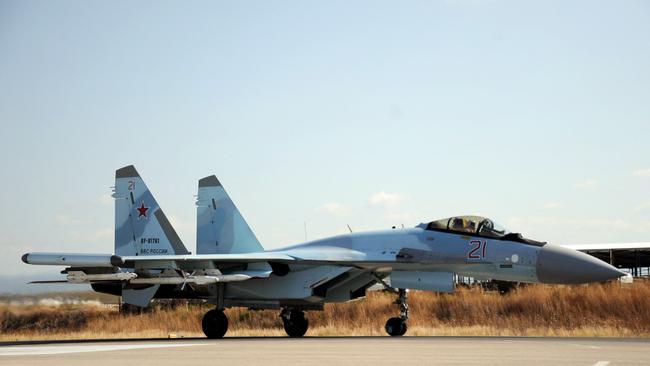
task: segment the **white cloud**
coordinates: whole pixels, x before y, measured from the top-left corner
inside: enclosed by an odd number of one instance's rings
[[[399,224],[406,224],[410,225],[416,223],[422,222],[424,218],[420,215],[416,213],[410,212],[388,212],[384,217],[394,223]]]
[[[98,198],[99,203],[105,206],[112,206],[114,201],[110,194],[103,194]]]
[[[595,180],[585,180],[585,181],[574,183],[574,188],[582,190],[591,190],[595,189],[598,185],[598,182]]]
[[[179,229],[191,229],[195,228],[195,223],[193,220],[189,220],[181,216],[173,215],[167,215],[168,219],[173,227],[178,230]]]
[[[641,169],[634,171],[632,174],[637,177],[650,177],[650,169]]]
[[[639,212],[642,211],[650,211],[650,201],[643,203],[635,207],[635,211]]]
[[[87,226],[92,224],[91,220],[85,217],[82,217],[65,214],[57,214],[54,218],[56,224],[63,227],[70,227]]]
[[[330,202],[316,208],[316,212],[323,213],[331,215],[338,216],[345,214],[347,210],[346,210],[345,206],[337,202]]]
[[[371,196],[369,200],[370,204],[380,206],[394,206],[399,204],[403,202],[405,198],[403,195],[396,193],[389,193],[382,191]]]
[[[55,216],[55,222],[59,225],[72,225],[75,221],[70,216],[62,214],[59,214]]]
[[[556,209],[564,207],[562,206],[564,205],[558,202],[548,202],[543,205],[543,208],[548,209]]]
[[[112,243],[112,238],[114,233],[114,229],[110,228],[101,228],[96,230],[95,230],[93,234],[93,241],[101,243],[105,242]]]
[[[545,217],[511,217],[505,220],[505,226],[515,232],[519,232],[528,237],[553,243],[597,243],[639,241],[650,235],[650,222],[642,219],[600,218],[565,218],[553,216]]]
[[[168,215],[167,217],[170,223],[177,233],[182,240],[186,248],[191,251],[189,248],[190,239],[194,237],[196,232],[196,224],[195,220],[188,218],[184,216],[174,215]]]

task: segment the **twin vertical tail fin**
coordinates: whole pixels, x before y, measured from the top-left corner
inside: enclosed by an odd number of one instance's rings
[[[115,184],[113,196],[115,200],[115,254],[122,256],[173,255],[190,254],[135,168],[130,165],[116,171]],[[216,177],[210,176],[200,180],[197,199],[197,253],[202,254],[219,254],[256,252],[263,251],[263,248]],[[126,303],[146,307],[161,285],[155,285],[143,288],[123,287],[122,292],[122,300]]]
[[[116,170],[115,185],[113,196],[115,200],[115,254],[123,256],[154,255],[189,254],[176,232],[142,179],[136,170],[134,166],[130,165]]]
[[[262,246],[228,195],[216,176],[212,175],[199,180],[197,200],[197,254],[214,254],[245,253],[265,251]]]
[[[116,171],[114,194],[115,202],[115,254],[121,256],[190,254],[135,168],[130,165]],[[197,200],[197,254],[221,254],[259,252],[264,249],[215,175],[199,180]]]

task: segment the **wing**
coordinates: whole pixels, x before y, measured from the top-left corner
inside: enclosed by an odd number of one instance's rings
[[[211,283],[241,281],[256,278],[267,278],[272,273],[281,274],[289,271],[289,265],[298,264],[353,266],[362,264],[366,258],[363,253],[343,248],[331,248],[322,250],[296,250],[292,252],[268,252],[225,254],[121,256],[105,254],[57,253],[28,253],[22,256],[23,262],[36,265],[47,265],[66,266],[67,283],[86,283],[123,281],[134,284],[178,284],[193,283],[199,285],[207,285]]]
[[[37,265],[61,265],[75,267],[117,267],[132,268],[141,267],[149,263],[196,263],[211,262],[234,263],[281,262],[291,262],[297,260],[287,254],[268,252],[237,254],[184,255],[160,255],[138,256],[121,256],[106,254],[57,253],[51,253],[35,252],[33,253],[28,253],[22,256],[22,261],[28,264]]]
[[[68,275],[66,283],[84,283],[124,281],[135,284],[174,284],[195,283],[200,285],[221,282],[241,281],[256,278],[267,278],[274,271],[270,263],[293,263],[296,259],[285,254],[260,252],[261,253],[233,254],[136,256],[121,256],[106,254],[54,253],[35,253],[23,254],[22,261],[28,264],[43,265],[69,266],[64,272]],[[224,271],[222,267],[231,268]],[[58,281],[50,283],[61,283]]]

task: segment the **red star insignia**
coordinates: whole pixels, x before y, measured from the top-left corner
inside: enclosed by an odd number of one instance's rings
[[[147,217],[147,212],[149,208],[147,207],[145,207],[144,201],[142,201],[141,206],[136,208],[139,214],[138,213],[138,218],[142,217],[143,215],[146,219]]]

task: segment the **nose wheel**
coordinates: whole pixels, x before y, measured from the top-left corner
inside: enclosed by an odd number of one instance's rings
[[[296,338],[301,337],[305,334],[308,329],[309,324],[307,319],[303,311],[295,309],[284,309],[280,315],[283,321],[285,331],[289,337]]]
[[[405,334],[407,330],[407,325],[406,323],[408,319],[409,309],[407,302],[408,296],[408,289],[397,289],[398,298],[394,303],[399,306],[400,313],[400,317],[395,317],[388,319],[385,328],[386,332],[391,336],[401,336]]]
[[[222,338],[226,333],[228,329],[228,320],[225,314],[222,310],[214,309],[207,312],[204,316],[202,320],[202,329],[207,338],[212,339],[217,339]]]
[[[391,336],[401,336],[405,334],[407,330],[407,326],[406,321],[401,319],[402,318],[394,317],[389,319],[386,323],[385,328],[386,332]]]

